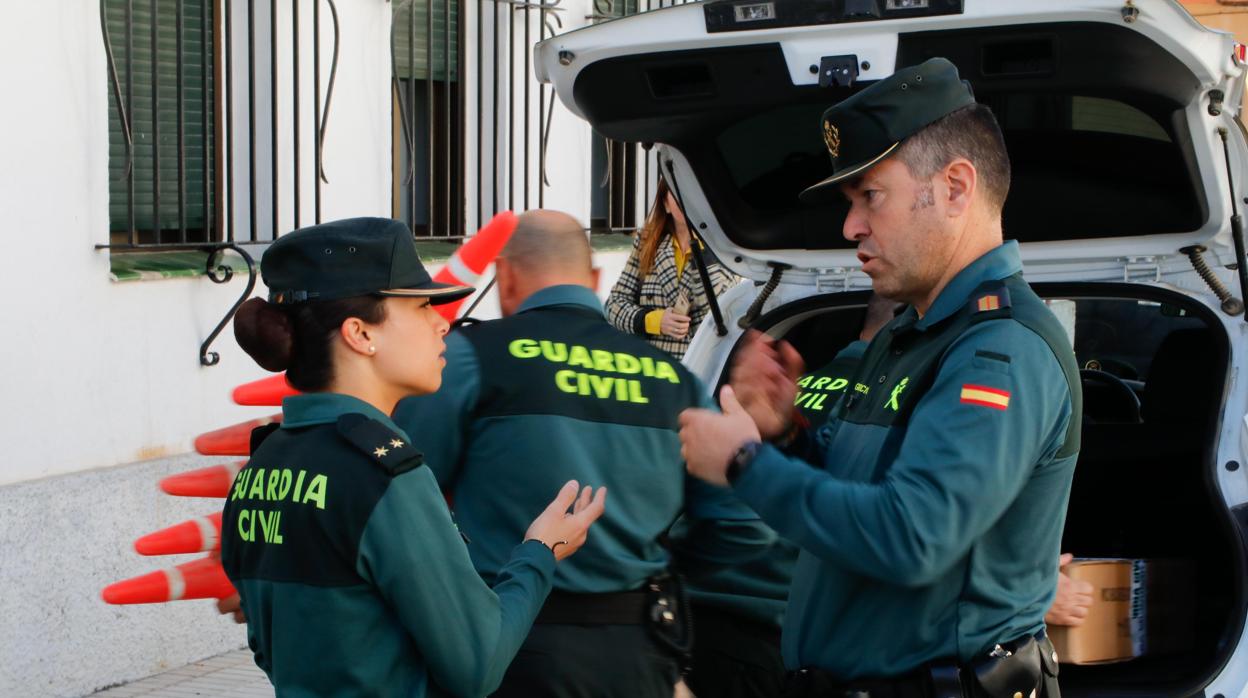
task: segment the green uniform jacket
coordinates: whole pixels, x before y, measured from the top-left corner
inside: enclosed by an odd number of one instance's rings
[[[442,388],[435,394],[404,399],[395,410],[395,423],[420,430],[419,444],[439,482],[451,493],[457,521],[469,539],[473,564],[487,580],[495,579],[506,563],[510,546],[568,479],[609,489],[606,512],[591,530],[585,546],[558,566],[554,588],[575,593],[604,593],[638,589],[646,579],[667,568],[669,556],[659,539],[684,509],[696,522],[696,558],[711,565],[757,556],[775,537],[728,488],[714,487],[686,475],[680,455],[677,416],[684,408],[710,404],[702,385],[679,362],[637,337],[623,333],[606,323],[598,298],[586,287],[563,285],[546,288],[530,296],[512,317],[464,326],[449,335]]]
[[[555,561],[549,549],[537,541],[514,547],[491,589],[477,575],[433,477],[405,433],[374,407],[349,396],[323,393],[286,398],[282,427],[267,437],[238,476],[225,507],[222,532],[222,564],[239,592],[248,621],[248,639],[256,660],[282,696],[484,696],[496,688],[550,590]]]
[[[766,552],[755,559],[739,565],[690,573],[688,577],[689,596],[695,601],[741,615],[747,618],[779,627],[782,623],[799,547],[782,538],[778,538]],[[855,341],[844,348],[833,361],[801,377],[798,382],[799,391],[795,399],[795,405],[815,429],[826,422],[834,404],[845,392],[867,346],[866,341]]]
[[[830,422],[789,455],[767,444],[735,483],[736,491],[782,535],[802,548],[785,618],[782,649],[788,667],[819,667],[842,679],[897,676],[939,657],[971,661],[997,644],[1039,632],[1056,587],[1056,564],[1078,444],[1081,408],[1080,383],[1068,336],[1041,301],[1022,280],[1017,243],[1010,242],[989,252],[956,275],[920,320],[912,307],[885,327],[870,344],[847,397],[837,404]]]

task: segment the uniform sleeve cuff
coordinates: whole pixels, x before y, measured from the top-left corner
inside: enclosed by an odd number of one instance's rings
[[[733,485],[733,489],[739,498],[752,508],[766,521],[772,500],[781,499],[780,493],[795,481],[810,475],[814,469],[805,464],[795,464],[793,460],[773,445],[765,443],[760,445],[749,467],[744,469]],[[779,506],[788,507],[787,503],[781,502]]]
[[[546,576],[553,574],[556,563],[554,552],[538,539],[531,539],[514,548],[511,560],[524,560],[540,570]]]

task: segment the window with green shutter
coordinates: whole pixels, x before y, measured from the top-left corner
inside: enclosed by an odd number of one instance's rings
[[[463,234],[462,210],[463,182],[462,160],[463,138],[459,64],[461,3],[457,0],[395,0],[392,12],[391,41],[396,133],[393,157],[394,189],[392,196],[392,215],[406,222],[418,236],[453,237]]]
[[[110,241],[113,245],[197,242],[214,240],[214,64],[215,8],[212,0],[103,0],[107,44],[111,54],[109,104]]]
[[[459,4],[456,0],[395,0],[392,21],[392,44],[396,76],[401,80],[429,80],[431,65],[433,81],[458,81],[458,26]]]

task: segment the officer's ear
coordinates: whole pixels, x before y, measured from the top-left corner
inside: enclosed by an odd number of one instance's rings
[[[367,356],[375,353],[374,340],[369,325],[357,317],[347,317],[339,327],[339,334],[347,348],[357,354]]]
[[[601,269],[596,267],[593,267],[590,272],[591,278],[591,283],[590,288],[597,293],[600,287]]]
[[[504,289],[510,289],[514,284],[514,268],[505,257],[500,256],[495,259],[495,279],[500,295],[504,293]]]
[[[508,316],[514,312],[521,299],[516,299],[519,293],[518,284],[517,270],[506,257],[500,256],[495,260],[495,278],[500,309],[504,317]]]
[[[977,172],[973,164],[965,158],[956,158],[937,175],[944,187],[944,194],[947,214],[951,217],[959,217],[963,215],[969,210],[978,187]]]

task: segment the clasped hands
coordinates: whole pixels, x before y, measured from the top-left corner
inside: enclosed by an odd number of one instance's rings
[[[736,355],[730,373],[730,383],[722,388],[720,394],[721,412],[703,409],[686,409],[679,416],[682,451],[689,473],[712,484],[727,485],[726,471],[730,459],[742,445],[752,441],[772,440],[786,434],[791,428],[798,381],[804,370],[804,364],[800,356],[790,344],[750,330]]]

